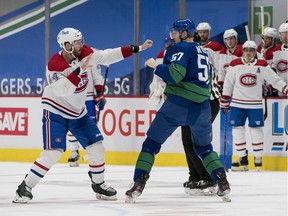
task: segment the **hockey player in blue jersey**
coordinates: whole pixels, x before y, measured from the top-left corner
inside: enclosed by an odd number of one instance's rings
[[[226,174],[218,155],[214,151],[211,143],[212,137],[211,111],[209,102],[210,94],[209,90],[211,80],[208,56],[199,43],[192,42],[196,30],[194,23],[189,19],[181,19],[174,22],[171,32],[173,40],[177,43],[168,50],[165,56],[164,64],[159,64],[152,58],[146,61],[145,65],[155,69],[154,72],[158,79],[162,79],[166,84],[164,92],[167,98],[157,113],[150,127],[147,132],[147,136],[142,145],[142,149],[138,157],[134,173],[134,183],[131,189],[126,192],[126,202],[133,204],[142,193],[152,168],[156,154],[160,152],[161,146],[172,133],[180,126],[189,126],[192,132],[191,135],[193,140],[195,151],[202,161],[208,172],[214,181],[218,183],[218,190],[217,194],[222,197],[226,201],[231,201],[228,195],[230,192],[230,187],[226,178]],[[169,64],[165,64],[168,60]]]

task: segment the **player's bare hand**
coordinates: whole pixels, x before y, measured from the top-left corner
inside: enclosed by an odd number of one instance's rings
[[[151,47],[152,47],[153,43],[153,41],[148,39],[140,46],[142,46],[142,50],[145,50]]]
[[[151,58],[147,60],[144,64],[144,66],[148,67],[146,66],[148,66],[155,69],[157,66],[158,65],[154,58]]]
[[[89,67],[93,66],[89,64],[91,59],[92,54],[90,54],[85,60],[82,65],[81,67],[83,71],[86,71]]]

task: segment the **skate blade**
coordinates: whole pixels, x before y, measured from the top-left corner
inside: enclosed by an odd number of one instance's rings
[[[107,196],[102,194],[96,193],[96,198],[100,200],[111,201],[116,201],[117,200],[117,196],[115,195],[111,196]]]
[[[216,188],[212,187],[208,187],[210,188],[200,189],[189,189],[187,190],[187,194],[191,196],[207,196],[216,195],[217,193],[217,192]]]
[[[249,168],[246,166],[243,166],[239,167],[231,167],[231,171],[249,171]]]
[[[77,162],[69,162],[69,166],[72,167],[79,167],[79,163]]]
[[[16,196],[12,202],[13,203],[20,203],[25,204],[23,203],[28,203],[31,199],[28,197],[22,196],[21,198],[17,193]]]
[[[256,167],[256,171],[258,172],[261,171],[261,167]]]
[[[227,194],[225,194],[225,195],[221,197],[223,202],[231,202],[231,199],[229,195]]]
[[[137,198],[141,195],[141,193],[137,191],[135,191],[130,195],[126,195],[125,203],[132,203],[130,204],[134,203],[132,204],[136,203]]]

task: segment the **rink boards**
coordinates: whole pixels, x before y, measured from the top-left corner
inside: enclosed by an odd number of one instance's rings
[[[147,102],[147,97],[108,97],[105,110],[101,112],[101,118],[98,124],[103,135],[106,151],[106,164],[129,165],[134,164],[136,160],[146,133],[158,109],[150,107]],[[41,118],[42,120],[41,97],[1,97],[0,120],[0,161],[34,161],[40,154],[42,146]],[[268,116],[265,122],[264,133],[264,145],[263,170],[287,170],[287,156],[288,112],[287,99],[268,99]],[[186,166],[186,162],[181,140],[181,135],[179,127],[166,141],[163,145],[160,154],[157,155],[155,165],[166,166]],[[213,125],[213,145],[216,152],[220,152],[220,119],[219,114]],[[59,162],[66,162],[71,151],[66,151]],[[249,132],[246,133],[248,150],[253,153],[249,136]],[[81,155],[85,156],[85,151],[81,150]],[[253,157],[251,153],[250,161],[253,162]],[[251,165],[250,169],[254,169],[252,162]],[[81,163],[87,163],[87,161],[82,160]],[[235,147],[232,152],[235,154]],[[232,159],[236,159],[235,155]]]

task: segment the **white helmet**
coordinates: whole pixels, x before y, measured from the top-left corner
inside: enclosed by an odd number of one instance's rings
[[[74,45],[74,41],[78,40],[82,40],[83,38],[82,34],[79,30],[72,28],[64,28],[59,32],[57,37],[57,41],[59,44],[61,48],[65,48],[65,42],[67,42],[71,44],[72,45]]]
[[[267,27],[263,30],[265,31],[261,34],[264,36],[270,37],[273,38],[277,38],[278,37],[278,33],[276,28]]]
[[[234,36],[237,40],[238,36],[238,33],[233,29],[229,29],[225,31],[223,35],[223,38],[224,40],[229,37],[233,37]]]
[[[208,24],[210,23],[204,22],[201,23],[200,22],[196,28],[197,31],[202,30],[208,30],[210,33],[211,29],[211,26]]]
[[[242,46],[243,50],[246,48],[251,48],[256,50],[257,48],[257,46],[255,42],[253,41],[247,41],[243,44],[243,48]]]
[[[288,23],[282,23],[279,27],[278,31],[280,32],[278,33],[287,32],[288,32]]]

